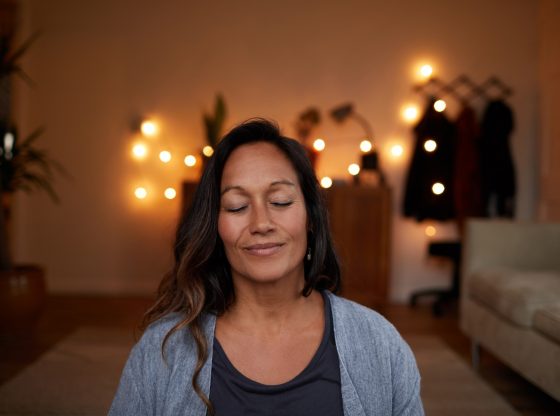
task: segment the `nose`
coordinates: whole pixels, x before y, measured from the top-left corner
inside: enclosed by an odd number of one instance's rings
[[[250,232],[253,234],[266,234],[275,229],[275,227],[268,208],[266,203],[258,203],[253,205],[253,208],[251,213]]]

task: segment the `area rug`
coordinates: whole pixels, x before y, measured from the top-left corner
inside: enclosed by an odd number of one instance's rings
[[[84,327],[76,331],[56,345],[36,362],[25,369],[15,377],[0,387],[0,415],[55,415],[59,416],[106,415],[118,383],[121,371],[132,344],[132,335],[121,330],[100,329]],[[486,384],[451,350],[437,338],[418,336],[407,339],[415,353],[422,376],[422,396],[427,416],[442,416],[447,415],[460,416],[505,416],[517,414],[512,407]]]

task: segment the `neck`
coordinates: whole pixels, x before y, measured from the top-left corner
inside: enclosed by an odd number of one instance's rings
[[[308,298],[302,295],[304,283],[303,279],[299,279],[297,283],[286,281],[262,284],[235,282],[235,290],[236,296],[235,301],[225,314],[224,318],[236,323],[235,327],[254,328],[258,327],[272,329],[279,329],[294,322],[307,315],[318,302],[323,303],[319,292],[313,292]]]

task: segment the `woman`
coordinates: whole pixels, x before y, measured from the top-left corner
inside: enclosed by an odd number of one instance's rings
[[[182,220],[177,233],[174,268],[161,282],[156,303],[146,314],[144,335],[131,352],[110,411],[111,415],[313,415],[422,415],[423,411],[419,394],[420,380],[413,354],[392,325],[375,312],[334,295],[340,287],[339,267],[329,232],[327,214],[315,176],[303,149],[296,141],[281,136],[276,125],[256,118],[231,130],[218,145],[203,174],[189,211]]]

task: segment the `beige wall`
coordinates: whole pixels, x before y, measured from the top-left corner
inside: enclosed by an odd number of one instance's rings
[[[543,220],[554,221],[560,221],[560,165],[559,161],[560,157],[560,112],[558,104],[560,100],[560,27],[560,2],[553,0],[541,0],[539,11],[539,57],[540,105],[540,133],[541,145],[540,149],[541,159],[540,169],[539,218]]]
[[[33,91],[20,87],[20,116],[26,130],[43,123],[49,128],[41,142],[75,177],[57,184],[63,203],[56,207],[43,195],[18,197],[16,253],[19,259],[42,263],[47,267],[50,287],[54,292],[144,293],[154,289],[159,278],[169,265],[172,237],[179,201],[152,200],[140,203],[131,197],[132,188],[144,178],[159,188],[196,175],[177,165],[175,170],[166,170],[153,161],[142,166],[128,158],[132,137],[128,122],[136,113],[153,114],[161,120],[162,134],[159,143],[184,152],[196,152],[203,144],[201,112],[209,107],[216,92],[223,91],[230,109],[229,125],[253,116],[273,117],[289,135],[298,112],[313,104],[325,111],[349,99],[372,122],[382,153],[383,163],[395,197],[394,217],[392,298],[403,301],[414,288],[449,284],[449,267],[426,259],[425,226],[399,216],[405,170],[412,142],[408,126],[399,119],[402,104],[419,99],[411,90],[414,66],[422,59],[431,60],[441,77],[448,80],[464,72],[479,82],[495,74],[511,85],[515,92],[511,102],[516,115],[516,129],[511,141],[519,174],[518,214],[522,218],[533,218],[535,209],[537,109],[537,3],[523,0],[427,1],[262,1],[158,2],[143,0],[82,1],[62,0],[24,0],[26,32],[42,27],[44,34],[27,58],[26,67],[39,86]],[[319,175],[346,176],[345,167],[357,158],[358,126],[336,127],[327,119],[318,132],[328,143],[319,165]],[[405,158],[393,161],[387,155],[389,145],[398,141],[405,145]],[[439,225],[439,237],[455,236],[453,225]],[[451,117],[458,109],[451,104]]]

